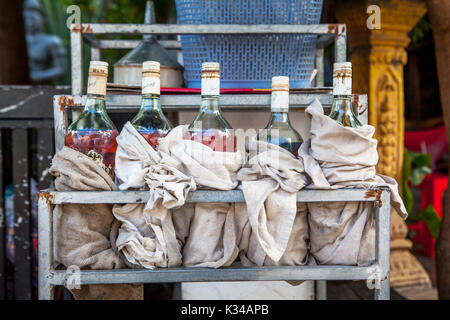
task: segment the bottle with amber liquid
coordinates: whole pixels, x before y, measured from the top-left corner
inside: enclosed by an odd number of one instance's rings
[[[118,136],[118,131],[107,114],[105,101],[106,95],[106,89],[108,74],[108,63],[100,61],[91,61],[89,70],[89,74],[86,103],[83,111],[76,121],[69,126],[65,139],[65,146],[69,147],[89,156],[103,166],[109,175],[113,178],[114,174],[115,155],[117,147],[116,137]]]
[[[356,128],[362,126],[354,112],[352,101],[352,62],[344,62],[342,63],[334,63],[333,78],[333,92],[334,98],[331,111],[328,116],[344,126]]]
[[[131,122],[131,123],[136,129],[147,141],[152,147],[156,149],[158,145],[158,139],[167,135],[172,128],[172,126],[162,112],[160,100],[160,63],[153,61],[147,61],[143,63],[142,74],[142,98],[140,110]]]
[[[231,126],[222,114],[219,102],[220,88],[220,68],[219,63],[213,62],[207,62],[202,64],[201,85],[201,104],[199,113],[188,128],[186,139],[194,140],[208,146],[215,151],[230,152],[236,152],[236,138]]]
[[[289,78],[282,76],[272,78],[271,110],[271,116],[268,124],[257,136],[257,140],[266,142],[280,146],[290,152],[298,158],[298,150],[303,141],[301,135],[291,126],[289,115]]]

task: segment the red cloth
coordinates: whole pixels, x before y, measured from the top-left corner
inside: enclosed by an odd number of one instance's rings
[[[405,131],[405,146],[407,150],[431,154],[432,156],[432,166],[433,172],[436,168],[436,164],[439,159],[447,152],[448,148],[447,140],[446,139],[445,126],[443,125],[431,129],[419,131]]]
[[[432,154],[432,168],[435,172],[437,161],[447,152],[448,148],[445,132],[445,126],[444,125],[427,130],[419,131],[405,131],[405,148],[412,151],[427,153]],[[443,193],[446,189],[448,184],[448,177],[444,174],[434,172],[426,177],[419,187],[421,190],[421,197],[420,210],[424,209],[431,204],[435,209],[438,215],[442,217],[442,202]],[[420,245],[424,255],[430,257],[434,257],[435,253],[434,248],[435,242],[425,222],[421,221],[407,226],[416,233],[412,241]]]
[[[448,181],[448,176],[440,173],[433,173],[426,177],[420,186],[422,193],[421,197],[420,210],[425,209],[430,203],[434,207],[439,217],[442,218],[443,198],[443,192],[447,189]],[[422,253],[428,257],[435,257],[435,249],[434,251],[435,241],[424,221],[421,221],[416,223],[408,225],[409,229],[414,231],[416,233],[412,240],[415,243],[419,244]]]

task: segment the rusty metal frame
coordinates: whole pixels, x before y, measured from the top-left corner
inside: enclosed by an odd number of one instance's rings
[[[377,207],[376,238],[376,263],[368,267],[340,266],[244,268],[240,267],[226,268],[218,270],[183,268],[151,270],[118,270],[80,271],[81,284],[102,283],[119,283],[240,280],[318,280],[316,298],[321,299],[326,298],[325,280],[368,279],[375,281],[375,299],[389,299],[390,201],[390,193],[386,188],[380,187],[375,190],[353,189],[331,190],[302,190],[296,199],[300,202],[362,201],[374,202]],[[54,285],[65,285],[70,275],[63,271],[54,270],[53,249],[53,230],[52,217],[54,205],[68,203],[128,203],[145,202],[148,197],[148,192],[142,191],[87,192],[58,192],[53,189],[40,193],[39,209],[39,299],[52,299]],[[87,96],[60,95],[54,97],[55,145],[56,150],[62,148],[68,122],[68,113],[82,107]],[[241,108],[239,110],[266,110],[270,105],[270,94],[253,95],[221,95],[223,109]],[[308,89],[290,96],[290,104],[294,109],[303,110],[316,98],[327,108],[331,107],[332,95],[329,89]],[[244,198],[240,190],[223,192],[213,191],[198,191],[190,194],[186,202],[243,202]],[[198,107],[198,95],[162,96],[162,104],[165,109],[182,110]],[[139,104],[139,96],[127,95],[107,95],[107,111],[119,111],[136,109]],[[354,99],[358,103],[360,111],[367,113],[367,95],[355,95]],[[367,124],[367,116],[363,122]]]
[[[149,34],[159,35],[162,34],[183,35],[190,34],[310,34],[320,36],[317,43],[316,66],[318,72],[316,82],[317,87],[323,86],[324,72],[323,60],[325,47],[334,42],[335,46],[335,62],[345,62],[347,57],[347,29],[345,24],[287,25],[216,25],[212,24],[202,25],[159,24],[72,24],[71,29],[72,86],[72,95],[81,95],[83,87],[83,60],[82,46],[83,42],[87,44],[91,47],[91,52],[92,60],[99,60],[101,57],[101,49],[130,49],[135,47],[140,42],[131,40],[98,40],[95,35],[113,34],[124,35]],[[172,40],[167,41],[159,41],[163,46],[170,49],[180,49],[181,47],[178,41]]]
[[[329,265],[313,266],[250,267],[243,267],[239,265],[217,269],[201,268],[162,268],[154,270],[140,269],[100,270],[82,270],[76,275],[80,285],[91,284],[136,283],[226,281],[259,281],[300,280],[367,280],[368,286],[374,289],[375,298],[380,300],[389,299],[389,286],[390,224],[390,192],[387,186],[379,186],[374,189],[302,190],[297,195],[297,202],[341,202],[350,201],[373,202],[376,208],[376,242],[375,255],[376,261],[371,265],[366,267],[354,266],[333,266]],[[150,194],[146,191],[87,191],[61,192],[53,190],[44,190],[39,195],[39,299],[53,299],[54,285],[67,285],[73,279],[74,273],[63,270],[55,270],[55,262],[53,256],[53,205],[81,203],[88,204],[109,203],[107,204],[146,203]],[[238,190],[228,191],[211,191],[201,190],[189,194],[186,203],[216,202],[239,203],[245,202],[242,191]],[[319,282],[317,297],[323,300],[326,296],[324,282]]]
[[[292,277],[304,280],[312,279],[318,280],[316,297],[321,300],[326,298],[325,280],[362,279],[373,278],[381,287],[375,291],[376,299],[389,299],[389,282],[382,279],[380,275],[385,275],[389,270],[389,261],[385,255],[389,256],[389,242],[386,238],[390,234],[383,231],[391,221],[376,216],[383,221],[377,230],[381,243],[376,247],[381,249],[377,261],[383,261],[367,268],[344,266],[321,266],[316,268],[305,267],[259,268],[250,270],[239,268],[235,271],[228,269],[213,273],[206,268],[199,272],[180,268],[160,271],[164,274],[157,275],[153,272],[149,273],[145,270],[124,271],[118,270],[89,271],[81,271],[81,279],[87,284],[102,278],[106,283],[127,282],[157,282],[164,278],[166,282],[176,282],[176,278],[192,281],[204,281],[221,280],[274,280],[281,279],[288,280]],[[112,201],[116,203],[145,202],[148,196],[148,192],[132,192],[128,191],[111,193],[105,192],[59,192],[52,190],[41,193],[39,205],[40,272],[40,299],[53,299],[52,291],[55,285],[63,285],[69,276],[65,271],[55,271],[53,267],[53,242],[52,238],[53,230],[52,219],[53,205],[65,203],[108,203]],[[321,191],[303,190],[298,197],[298,202],[335,201],[375,201],[379,206],[381,197],[390,196],[388,191],[347,189],[349,190]],[[64,138],[68,124],[68,114],[81,109],[87,96],[57,95],[54,99],[55,150],[60,150],[64,144]],[[270,94],[246,95],[228,95],[221,95],[221,105],[224,110],[232,110],[237,108],[241,111],[265,111],[270,107]],[[326,110],[330,108],[333,100],[331,89],[326,88],[301,89],[299,93],[290,94],[290,108],[301,112],[317,98]],[[190,194],[187,202],[243,202],[243,196],[239,190],[225,192],[209,191],[199,191]],[[161,97],[161,104],[165,110],[177,111],[198,108],[200,95],[171,95]],[[107,112],[138,110],[140,95],[107,95]],[[353,99],[358,108],[361,123],[367,123],[367,95],[354,94]],[[384,200],[383,209],[390,206],[389,201]]]
[[[172,268],[152,270],[140,269],[110,270],[81,270],[79,276],[81,284],[175,282],[197,281],[317,280],[317,299],[326,299],[325,280],[366,280],[373,285],[376,300],[389,299],[390,241],[390,193],[387,187],[380,186],[374,189],[304,190],[298,192],[297,202],[340,202],[353,201],[374,202],[376,209],[376,262],[368,267],[344,266],[260,267],[250,268],[235,265],[217,270],[205,268]],[[132,48],[139,42],[128,40],[96,40],[94,34],[256,34],[260,33],[309,34],[321,35],[318,41],[318,51],[316,63],[324,57],[322,48],[335,41],[335,61],[346,61],[346,25],[150,25],[78,24],[71,27],[72,61],[72,96],[55,96],[54,101],[55,135],[56,151],[63,147],[63,140],[67,125],[67,111],[78,111],[86,97],[82,95],[82,42],[87,42],[92,48],[93,57],[100,58],[100,50],[108,48]],[[53,255],[53,205],[69,203],[130,203],[145,202],[149,193],[144,191],[60,192],[53,190],[45,190],[40,193],[39,204],[39,299],[53,299],[54,285],[66,285],[72,274],[62,270],[55,270],[55,263]],[[247,110],[265,110],[270,104],[270,95],[254,95],[250,97],[227,95],[223,95],[221,103],[225,109],[238,107]],[[290,95],[291,105],[294,109],[303,109],[316,98],[320,100],[325,108],[330,107],[332,99],[330,88],[304,90],[300,93]],[[197,191],[190,194],[187,201],[192,203],[205,202],[245,202],[241,190],[223,192],[213,191]],[[162,97],[162,104],[165,109],[184,110],[198,105],[197,96],[191,95]],[[107,102],[108,111],[136,108],[138,96],[110,95]],[[367,123],[367,95],[354,95],[354,99],[364,123]],[[179,42],[171,41],[163,44],[167,47],[179,49]],[[323,81],[323,68],[318,64],[319,73],[316,85]]]

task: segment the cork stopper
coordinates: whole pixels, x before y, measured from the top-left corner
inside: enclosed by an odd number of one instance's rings
[[[288,112],[289,108],[289,78],[284,76],[278,76],[272,78],[272,83],[271,106],[271,112]]]
[[[155,61],[144,61],[142,69],[142,94],[153,94],[160,95],[160,63]]]
[[[333,78],[333,95],[352,95],[352,62],[340,62],[338,63],[334,63]]]
[[[201,95],[220,95],[220,64],[216,62],[206,62],[202,64],[202,73],[201,71],[202,84],[201,86],[202,90]]]
[[[106,96],[106,88],[108,76],[108,63],[101,61],[90,61],[89,74],[87,94]]]

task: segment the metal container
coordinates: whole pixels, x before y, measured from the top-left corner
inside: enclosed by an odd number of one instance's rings
[[[144,35],[142,40],[136,48],[132,50],[119,60],[114,66],[114,83],[127,86],[141,86],[142,72],[142,64],[146,61],[158,61],[161,66],[161,87],[183,87],[183,67],[169,55],[165,49],[159,44],[155,36],[151,35]],[[145,20],[145,24],[155,24],[155,19],[153,1],[147,1]]]

